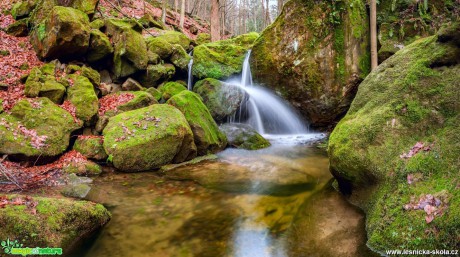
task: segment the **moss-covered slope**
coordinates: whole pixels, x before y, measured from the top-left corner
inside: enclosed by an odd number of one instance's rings
[[[353,199],[366,211],[369,245],[379,251],[398,248],[413,249],[454,249],[459,247],[460,227],[458,220],[460,213],[460,158],[460,136],[458,129],[460,125],[460,43],[454,39],[460,36],[460,27],[457,23],[456,27],[445,30],[441,36],[434,36],[418,40],[397,53],[383,63],[364,80],[346,116],[340,122],[331,135],[329,143],[329,150],[332,173],[338,178],[341,189],[352,192]],[[438,199],[434,205],[437,213],[429,215],[430,210],[404,210],[404,206],[422,201],[421,197],[427,197],[431,195]]]

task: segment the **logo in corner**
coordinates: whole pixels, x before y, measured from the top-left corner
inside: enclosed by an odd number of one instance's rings
[[[24,245],[22,244],[20,244],[18,240],[15,240],[13,241],[8,238],[6,241],[2,241],[1,244],[1,246],[6,254],[11,254],[13,248],[20,248]]]
[[[1,242],[0,244],[4,252],[5,253],[11,255],[19,255],[23,256],[34,255],[62,255],[63,253],[62,248],[48,248],[50,247],[45,248],[35,247],[36,248],[23,247],[23,244],[19,243],[19,241],[17,240],[10,240],[9,238],[6,240]]]

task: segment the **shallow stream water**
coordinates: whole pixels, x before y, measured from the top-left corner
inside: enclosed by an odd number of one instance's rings
[[[228,149],[220,153],[214,158],[193,164],[180,166],[160,171],[130,174],[109,172],[95,179],[88,199],[105,205],[112,212],[112,220],[76,255],[88,257],[106,257],[128,256],[143,257],[152,256],[159,257],[180,256],[215,257],[219,256],[254,257],[346,256],[374,256],[365,246],[364,216],[331,187],[332,177],[328,170],[328,159],[325,152],[307,144],[316,135],[284,137],[267,136],[273,142],[271,147],[256,151]]]

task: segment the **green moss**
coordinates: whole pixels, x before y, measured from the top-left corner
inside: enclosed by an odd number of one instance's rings
[[[131,29],[123,29],[122,31],[117,33],[112,39],[115,45],[114,50],[114,56],[113,63],[114,61],[113,71],[117,78],[128,76],[140,70],[146,70],[148,63],[148,57],[147,46],[141,34]]]
[[[84,156],[87,158],[89,158],[97,160],[104,160],[108,157],[103,147],[103,137],[78,137],[74,144],[73,149],[79,152]]]
[[[164,31],[158,38],[162,39],[172,45],[177,44],[181,45],[184,49],[188,50],[189,48],[190,43],[190,39],[184,34],[180,32],[174,31]]]
[[[204,43],[209,43],[211,42],[211,38],[210,34],[206,33],[199,33],[197,36],[196,40],[195,40],[197,45],[206,44]]]
[[[209,111],[203,103],[200,96],[197,94],[187,90],[184,90],[172,96],[167,102],[167,104],[173,105],[183,113],[191,128],[194,136],[194,140],[197,147],[198,155],[205,155],[211,153],[216,153],[216,152],[224,149],[227,143],[226,137],[219,129],[212,117]]]
[[[188,67],[188,63],[190,62],[191,58],[181,46],[177,44],[173,45],[173,51],[170,58],[171,62],[178,68],[181,70],[186,71]]]
[[[86,55],[89,62],[95,62],[100,60],[106,57],[111,54],[114,50],[111,43],[110,43],[109,39],[105,34],[98,30],[92,29],[91,31],[90,42],[88,51]]]
[[[183,91],[187,90],[187,88],[183,85],[177,82],[168,82],[164,84],[163,84],[158,87],[158,90],[162,95],[163,100],[167,101],[169,99],[173,96]]]
[[[452,57],[452,43],[441,43],[434,36],[419,40],[399,51],[383,63],[365,79],[361,85],[348,113],[340,122],[331,135],[328,148],[332,171],[342,185],[350,184],[358,197],[357,203],[366,211],[367,219],[368,244],[377,251],[400,248],[415,249],[455,248],[458,244],[459,224],[453,220],[453,213],[459,214],[458,185],[460,142],[458,133],[460,106],[457,100],[460,96],[458,89],[460,78],[460,69],[458,65],[446,66],[438,69],[436,64]],[[448,210],[442,215],[436,216],[433,222],[427,224],[425,220],[425,212],[416,210],[404,211],[403,206],[425,194],[446,195],[441,197],[448,198]],[[429,151],[422,151],[407,159],[400,158],[403,153],[407,153],[418,142],[431,146]],[[407,178],[409,174],[416,175],[419,179],[412,184],[408,185]]]
[[[140,109],[123,113],[111,118],[108,123],[103,132],[104,136],[104,149],[111,158],[115,167],[124,171],[130,172],[151,170],[162,166],[169,163],[176,163],[192,159],[196,156],[196,147],[193,141],[193,134],[183,114],[175,108],[169,105],[162,105],[156,104]]]
[[[133,94],[134,98],[126,103],[123,104],[118,106],[117,109],[121,111],[128,111],[142,108],[153,104],[157,104],[158,102],[150,93],[143,91],[123,91],[125,92],[115,93],[118,94],[122,94],[126,93]]]
[[[235,38],[226,40],[218,41],[197,46],[194,50],[194,64],[192,70],[194,76],[201,79],[208,78],[222,79],[241,72],[245,54],[249,48],[251,48],[258,35],[257,33],[250,33],[248,34],[239,36]]]
[[[98,30],[105,26],[105,24],[104,20],[100,19],[96,19],[92,21],[91,21],[90,25],[92,29]]]
[[[91,124],[96,116],[98,109],[98,99],[93,86],[89,79],[83,76],[73,74],[68,76],[73,83],[67,90],[67,98],[76,108],[76,116],[87,124]]]
[[[58,199],[37,197],[33,197],[33,200],[38,202],[36,207],[37,213],[33,214],[25,205],[8,205],[4,208],[0,209],[0,224],[2,228],[0,232],[0,237],[21,240],[24,245],[32,247],[59,247],[63,248],[63,253],[69,251],[73,244],[78,242],[82,237],[87,236],[108,222],[110,215],[108,211],[101,205],[96,204],[84,201],[73,201],[65,199]],[[19,195],[8,195],[11,200]]]
[[[147,70],[144,72],[137,75],[136,78],[143,86],[148,87],[153,87],[157,86],[163,81],[167,81],[172,78],[176,71],[175,66],[171,64],[158,64],[154,65],[148,65]]]
[[[151,51],[151,52],[159,55],[161,59],[165,59],[169,57],[172,54],[173,50],[173,45],[168,42],[164,39],[160,37],[148,37],[146,40],[148,47],[149,51]]]

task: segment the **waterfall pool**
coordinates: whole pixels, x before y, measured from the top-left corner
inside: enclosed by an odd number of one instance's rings
[[[255,151],[228,149],[209,159],[195,164],[183,165],[163,172],[159,171],[132,174],[128,173],[108,172],[94,180],[88,199],[106,205],[113,215],[107,226],[74,256],[97,257],[135,256],[139,257],[156,256],[160,257],[179,256],[215,257],[220,256],[251,257],[344,256],[372,256],[365,243],[364,215],[349,203],[331,187],[332,177],[328,169],[328,159],[324,151],[309,145],[305,134],[303,144],[298,144],[299,137],[294,136],[289,140],[276,136],[271,147]],[[312,134],[311,139],[319,136]],[[276,138],[284,143],[277,143]]]

